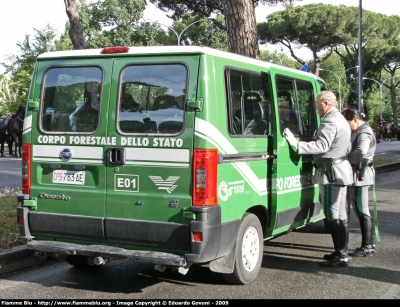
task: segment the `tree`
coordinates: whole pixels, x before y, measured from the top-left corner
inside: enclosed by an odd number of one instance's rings
[[[180,20],[185,12],[192,12],[209,18],[212,13],[220,13],[224,15],[228,39],[228,51],[234,53],[259,59],[260,53],[257,33],[257,29],[255,15],[255,7],[258,3],[272,5],[302,0],[150,0],[150,2],[158,6],[161,10],[166,12],[171,11],[175,12],[170,17],[176,20]]]
[[[391,97],[391,106],[393,117],[393,121],[397,126],[398,122],[398,106],[396,98],[396,87],[400,82],[396,83],[394,77],[399,70],[400,58],[400,16],[389,16],[369,11],[363,11],[363,42],[361,47],[363,51],[362,66],[363,64],[363,73],[366,77],[379,80],[385,87],[390,89]],[[342,59],[345,65],[358,65],[358,60],[359,46],[357,42],[352,44],[344,44],[344,48],[334,50]],[[365,80],[366,89],[377,86],[376,82],[369,80]],[[391,80],[390,85],[385,84],[384,79]],[[353,28],[354,36],[358,28]],[[382,75],[383,71],[386,75]]]
[[[303,5],[305,6],[289,7],[288,9],[270,14],[267,22],[258,24],[259,39],[261,43],[270,43],[275,44],[279,43],[287,47],[290,52],[292,57],[301,64],[306,64],[305,60],[298,57],[294,52],[295,47],[307,47],[312,53],[315,66],[314,74],[319,75],[319,68],[322,62],[326,60],[331,56],[338,45],[345,43],[354,43],[357,39],[357,35],[354,36],[353,30],[357,23],[357,15],[354,15],[353,8],[340,5],[341,6],[318,4]],[[323,51],[327,51],[321,55],[317,54]]]
[[[10,89],[10,87],[8,79],[3,76],[0,76],[0,116],[4,116],[12,113],[15,112],[18,106],[17,101],[17,93],[14,91]]]
[[[17,42],[17,45],[20,49],[20,55],[8,55],[6,58],[6,62],[0,64],[4,66],[6,74],[11,74],[9,85],[10,92],[17,94],[10,97],[15,97],[15,101],[10,102],[12,106],[10,112],[15,112],[20,103],[25,103],[31,80],[34,66],[37,57],[42,53],[55,50],[55,41],[56,33],[55,29],[48,25],[44,29],[40,30],[34,29],[35,35],[33,41],[31,41],[30,36],[26,35],[23,42]]]
[[[85,42],[83,34],[83,30],[80,21],[78,10],[76,6],[76,0],[64,0],[67,15],[69,19],[70,23],[69,34],[74,47],[74,49],[85,49]]]
[[[260,60],[264,61],[277,64],[296,69],[301,69],[301,64],[296,61],[293,60],[284,53],[278,53],[277,49],[273,52],[266,50],[264,51],[261,51],[260,56]]]
[[[180,45],[190,45],[205,46],[227,51],[227,38],[226,31],[220,29],[225,27],[223,15],[217,15],[211,22],[203,17],[196,14],[188,13],[184,13],[181,20],[174,21],[170,28],[168,26],[168,36],[166,45],[177,45],[178,39]],[[219,24],[221,26],[216,26],[215,24]],[[160,24],[161,26],[165,25]]]
[[[151,23],[142,21],[143,14],[146,4],[146,0],[100,0],[87,4],[85,0],[80,0],[78,6],[76,7],[80,17],[79,20],[82,26],[82,40],[85,41],[86,48],[98,48],[106,46],[126,45],[127,46],[144,46],[157,45],[165,41],[165,33],[159,27],[157,22]],[[68,49],[74,38],[70,36],[71,30],[70,25],[66,24],[66,32],[70,35],[63,34],[57,46],[62,49]]]

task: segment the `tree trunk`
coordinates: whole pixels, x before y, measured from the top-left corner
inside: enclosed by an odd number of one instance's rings
[[[393,125],[394,123],[397,127],[398,125],[398,106],[396,96],[396,86],[394,83],[394,77],[391,78],[390,88],[391,98],[391,102],[393,114]]]
[[[258,40],[256,23],[255,10],[253,0],[222,0],[225,14],[226,25],[228,34],[228,51],[234,53],[258,59],[260,58],[260,54]]]
[[[67,15],[69,19],[70,23],[69,35],[74,46],[74,50],[81,49],[85,49],[85,41],[83,33],[83,29],[81,24],[80,21],[79,14],[78,10],[76,6],[76,0],[64,0]]]

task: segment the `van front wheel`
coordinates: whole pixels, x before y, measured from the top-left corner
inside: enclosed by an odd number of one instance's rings
[[[263,234],[261,225],[259,219],[254,214],[246,213],[240,226],[236,241],[235,250],[235,260],[233,273],[229,274],[223,274],[224,280],[230,283],[239,284],[248,284],[252,282],[257,278],[261,265],[263,253]]]

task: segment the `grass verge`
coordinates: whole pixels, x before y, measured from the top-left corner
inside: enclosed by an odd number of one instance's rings
[[[400,162],[399,159],[387,158],[378,158],[374,157],[373,162],[374,166],[376,166],[384,164],[388,164],[396,162]]]
[[[23,244],[20,240],[20,236],[18,228],[16,211],[17,201],[17,194],[21,192],[19,190],[15,191],[11,188],[5,187],[4,189],[0,189],[0,249],[7,249],[12,247]]]

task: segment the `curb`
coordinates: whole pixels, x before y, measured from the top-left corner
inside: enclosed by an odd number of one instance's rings
[[[385,164],[374,167],[376,173],[382,173],[399,169],[400,167],[400,162],[395,162],[393,163]]]
[[[45,263],[49,260],[47,259],[34,256],[34,251],[27,248],[26,245],[21,245],[5,250],[0,250],[0,275],[6,274],[12,272],[21,270],[37,265]]]
[[[0,250],[0,275],[1,275],[21,270],[38,265],[43,264],[49,261],[55,261],[45,258],[34,256],[34,251],[28,249],[26,245],[20,245],[10,249],[4,250]],[[376,173],[382,173],[395,170],[400,169],[400,162],[397,162],[388,164],[376,166],[375,169]]]

